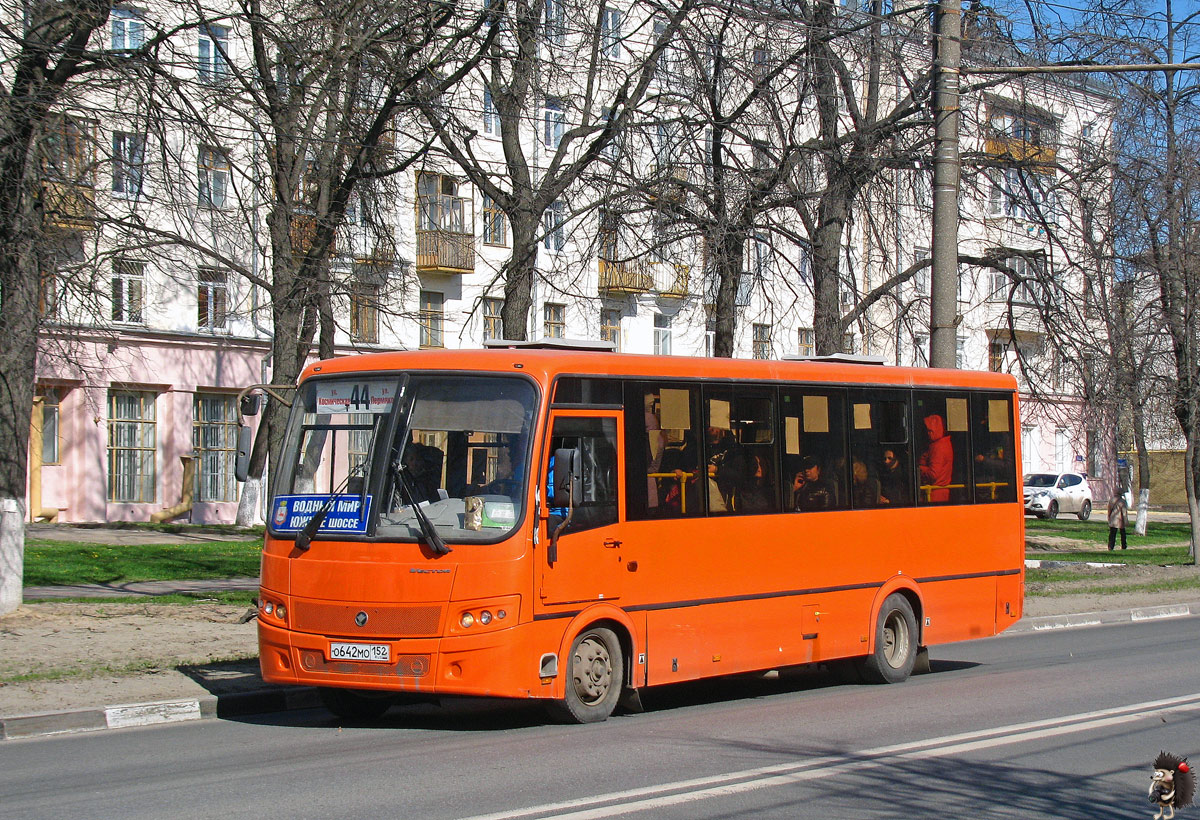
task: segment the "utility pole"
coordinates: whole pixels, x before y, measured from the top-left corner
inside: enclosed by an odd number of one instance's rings
[[[960,176],[959,140],[961,43],[961,0],[938,0],[934,46],[934,91],[935,143],[933,178],[932,250],[931,268],[930,351],[929,362],[932,367],[952,368],[956,366],[958,303],[958,196]]]

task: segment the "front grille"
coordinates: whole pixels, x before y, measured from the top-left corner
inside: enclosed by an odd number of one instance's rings
[[[403,677],[424,677],[430,672],[430,655],[403,655],[397,656],[394,663],[388,664],[339,660],[327,661],[322,653],[309,650],[301,650],[301,665],[305,671],[363,675],[372,675],[380,677],[398,676]]]
[[[334,604],[298,600],[293,602],[289,620],[296,631],[332,636],[363,637],[388,637],[395,638],[436,636],[440,634],[442,607],[438,605],[375,605]],[[361,627],[355,622],[360,613],[366,613],[366,623]]]

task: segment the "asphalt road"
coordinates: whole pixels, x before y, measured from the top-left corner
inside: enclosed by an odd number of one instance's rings
[[[825,674],[804,674],[773,680],[730,680],[658,690],[648,701],[649,711],[590,726],[551,726],[530,706],[483,700],[393,710],[379,722],[346,727],[317,710],[238,721],[213,721],[8,742],[0,747],[0,816],[7,818],[210,818],[214,817],[540,820],[544,818],[838,818],[1146,818],[1155,814],[1146,797],[1152,757],[1162,748],[1200,760],[1200,658],[1196,636],[1200,618],[1182,619],[1003,637],[934,649],[933,672],[897,686],[846,685]]]

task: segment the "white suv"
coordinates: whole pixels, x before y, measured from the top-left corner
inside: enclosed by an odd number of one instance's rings
[[[1074,473],[1033,473],[1025,476],[1023,493],[1025,512],[1044,519],[1055,519],[1061,511],[1075,513],[1080,520],[1087,521],[1092,511],[1092,498],[1089,484],[1084,476]]]

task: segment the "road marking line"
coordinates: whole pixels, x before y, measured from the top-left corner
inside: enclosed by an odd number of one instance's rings
[[[841,755],[819,757],[762,767],[524,808],[469,817],[462,820],[517,820],[537,817],[543,820],[596,820],[783,785],[829,777],[869,765],[882,765],[890,760],[932,758],[1096,729],[1143,719],[1171,710],[1200,711],[1200,693],[1077,714],[921,740]]]

